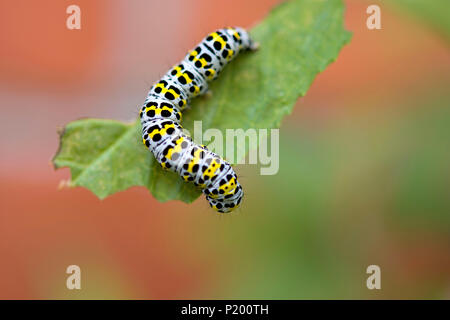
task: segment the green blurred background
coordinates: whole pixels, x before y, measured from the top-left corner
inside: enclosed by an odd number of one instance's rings
[[[69,33],[65,27],[65,9],[71,1],[45,1],[37,3],[23,1],[2,3],[0,31],[4,49],[0,65],[1,120],[0,125],[2,156],[0,160],[0,298],[13,299],[121,298],[130,299],[186,299],[253,298],[282,299],[351,298],[450,299],[450,76],[449,29],[440,12],[449,12],[448,1],[430,9],[427,1],[346,1],[346,27],[354,36],[332,65],[319,75],[307,95],[299,100],[292,114],[284,120],[280,132],[280,170],[276,176],[260,176],[258,167],[241,165],[236,169],[246,192],[246,200],[238,213],[228,216],[218,216],[211,211],[202,197],[190,206],[180,202],[158,203],[145,189],[136,187],[101,201],[84,188],[57,190],[59,180],[69,178],[68,170],[54,171],[48,163],[57,147],[56,127],[84,116],[131,120],[137,116],[137,108],[149,86],[205,34],[215,28],[230,25],[250,26],[262,18],[277,1],[129,1],[79,1],[84,21],[80,34]],[[70,264],[80,265],[82,273],[82,290],[67,291],[65,269]],[[366,29],[366,9],[369,4],[381,5],[382,30]],[[381,268],[381,290],[368,290],[366,268],[373,263]]]

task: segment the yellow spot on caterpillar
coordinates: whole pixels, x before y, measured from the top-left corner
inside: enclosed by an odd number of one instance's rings
[[[216,41],[220,43],[221,45],[220,51],[221,50],[225,47],[226,43],[220,35],[219,35],[215,32],[214,32],[209,35],[213,37],[213,40],[211,41]]]
[[[179,138],[179,139],[175,141],[175,146],[169,149],[167,154],[166,157],[170,159],[172,159],[172,155],[175,153],[180,153],[182,149],[181,145],[182,143],[185,139],[182,137]],[[172,124],[171,126],[173,126]]]
[[[163,137],[167,134],[167,130],[170,128],[175,128],[174,124],[173,123],[171,124],[167,124],[161,129],[156,129],[154,130],[150,133],[149,134],[150,139],[154,139],[153,138],[156,134],[160,134],[162,138]]]
[[[213,78],[215,74],[215,70],[213,69],[208,69],[207,71],[211,72],[209,73],[211,74],[207,77],[210,79],[212,79]]]
[[[238,32],[234,28],[231,27],[227,29],[230,30],[232,33],[234,37],[236,37],[237,40],[241,39],[240,38],[240,36]]]
[[[227,60],[229,60],[233,57],[234,51],[230,49],[228,52]]]
[[[176,77],[179,78],[181,77],[185,79],[186,84],[192,83],[193,79],[191,79],[187,73],[183,73],[181,67],[178,66],[173,69],[176,71]]]
[[[203,177],[207,176],[211,177],[214,176],[217,170],[220,166],[220,164],[215,158],[214,161],[213,159],[207,169],[203,172]]]
[[[160,115],[163,110],[168,110],[166,111],[172,112],[173,108],[166,106],[164,106],[161,108],[154,105],[145,108],[145,112],[152,110],[155,112],[155,115]]]
[[[236,188],[236,182],[234,176],[230,181],[226,183],[219,187],[219,190],[221,190],[224,192],[223,195],[233,194]]]
[[[166,162],[162,162],[160,163],[161,167],[165,170],[168,170],[168,168],[166,164]]]
[[[155,88],[156,90],[156,88],[160,88],[161,90],[161,94],[165,94],[167,92],[171,93],[174,97],[174,99],[177,99],[180,95],[176,93],[173,89],[169,89],[165,88],[164,84],[162,83],[158,83]]]
[[[196,57],[198,54],[196,50],[193,50],[192,52],[191,50],[190,57],[194,58],[192,60],[194,63],[195,64],[198,60],[201,64],[200,68],[204,68],[207,64],[207,61],[203,58],[198,58]]]

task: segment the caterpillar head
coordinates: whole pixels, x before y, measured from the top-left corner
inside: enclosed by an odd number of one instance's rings
[[[238,35],[238,40],[241,47],[241,49],[253,50],[257,50],[259,46],[259,44],[253,41],[248,32],[244,29],[240,27],[234,27],[233,29]]]

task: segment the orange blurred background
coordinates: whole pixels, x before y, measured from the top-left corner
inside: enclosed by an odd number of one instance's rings
[[[429,210],[449,212],[449,200],[440,198],[437,210],[432,197],[412,222],[394,204],[396,197],[385,184],[398,183],[391,175],[383,180],[393,157],[404,165],[403,140],[387,149],[382,144],[404,124],[403,120],[426,110],[430,95],[447,91],[450,69],[448,42],[424,24],[378,1],[382,9],[382,30],[369,31],[366,27],[368,1],[346,0],[346,28],[354,33],[350,44],[344,47],[337,60],[319,75],[306,96],[300,99],[292,115],[285,119],[281,132],[288,142],[299,139],[306,145],[322,141],[326,149],[331,136],[343,137],[339,145],[351,145],[345,155],[338,154],[328,177],[311,169],[305,180],[314,183],[326,180],[330,184],[297,189],[304,202],[283,207],[261,201],[290,174],[281,169],[279,177],[258,176],[254,168],[242,168],[244,186],[249,190],[247,204],[238,215],[219,218],[208,209],[203,198],[190,205],[179,202],[158,203],[145,189],[138,187],[116,194],[102,201],[84,188],[58,190],[59,181],[69,178],[69,169],[54,171],[50,161],[58,146],[57,128],[81,117],[111,118],[126,121],[136,119],[139,105],[153,82],[209,31],[228,25],[250,27],[262,19],[277,1],[270,0],[194,1],[75,1],[81,8],[81,30],[67,30],[65,10],[73,1],[1,1],[0,8],[0,80],[1,112],[0,139],[2,154],[0,161],[0,299],[102,299],[321,298],[450,298],[450,220],[428,220]],[[383,290],[375,292],[367,290],[365,269],[371,263],[382,267]],[[82,271],[82,290],[66,290],[66,266],[78,264]],[[444,160],[440,190],[449,186],[450,171]],[[366,145],[362,137],[380,144],[378,153]],[[305,224],[299,229],[283,229],[292,222]],[[424,100],[424,105],[412,108],[413,103]],[[311,203],[311,216],[305,204]],[[296,201],[295,195],[284,201]]]

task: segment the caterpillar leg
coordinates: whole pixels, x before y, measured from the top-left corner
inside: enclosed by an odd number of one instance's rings
[[[249,48],[250,51],[257,51],[260,47],[260,46],[259,42],[252,42]]]
[[[206,90],[205,97],[205,98],[210,99],[213,95],[212,89],[211,91],[209,88],[207,92]]]

